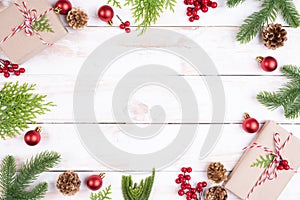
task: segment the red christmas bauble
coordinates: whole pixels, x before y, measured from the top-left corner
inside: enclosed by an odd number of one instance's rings
[[[244,130],[248,133],[253,133],[257,132],[258,128],[259,130],[259,125],[258,121],[254,118],[251,118],[246,112],[244,115],[245,120],[244,120],[242,125]]]
[[[276,69],[278,65],[277,60],[273,57],[269,56],[262,58],[264,57],[259,56],[258,58],[257,56],[257,61],[261,63],[261,66],[263,70],[267,72],[271,72],[275,70],[276,70]]]
[[[38,127],[34,130],[29,131],[25,134],[24,139],[25,143],[30,146],[34,146],[38,144],[40,142],[41,138],[40,131],[41,133],[41,127]]]
[[[65,15],[72,9],[72,5],[70,1],[68,0],[58,0],[55,5],[55,12],[59,14]]]
[[[100,189],[102,186],[103,182],[104,174],[99,174],[101,175],[93,175],[89,176],[86,183],[88,188],[91,190],[95,191]]]
[[[114,13],[113,9],[109,6],[107,5],[103,5],[105,6],[101,6],[98,10],[98,15],[99,19],[105,22],[109,22],[107,23],[112,24],[112,18],[114,17]]]

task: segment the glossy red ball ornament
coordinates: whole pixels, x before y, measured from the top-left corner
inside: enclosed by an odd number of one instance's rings
[[[260,64],[261,62],[261,66],[263,70],[267,72],[271,72],[275,70],[276,70],[276,69],[278,65],[277,60],[273,57],[269,56],[265,57],[258,56],[256,59]]]
[[[24,139],[25,143],[30,146],[34,146],[38,144],[40,142],[41,138],[40,131],[41,133],[41,127],[38,127],[34,130],[29,131],[25,134]]]
[[[257,132],[258,128],[259,130],[259,125],[258,121],[254,118],[252,118],[248,115],[250,114],[245,113],[244,116],[245,120],[244,120],[242,125],[244,130],[248,133],[253,133]]]
[[[68,0],[58,0],[55,5],[55,7],[54,11],[58,14],[67,15],[70,10],[72,9],[72,5],[70,1]]]
[[[112,19],[114,17],[114,13],[113,9],[109,6],[107,5],[103,5],[105,6],[101,6],[98,10],[98,15],[99,19],[103,21],[109,23],[107,24],[111,25],[113,24]]]
[[[103,179],[105,176],[104,172],[103,174],[95,175],[93,175],[89,176],[86,183],[88,188],[93,191],[99,190],[102,186],[103,182]]]

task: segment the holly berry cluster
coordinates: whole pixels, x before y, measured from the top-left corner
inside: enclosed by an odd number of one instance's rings
[[[277,169],[280,170],[290,170],[291,169],[287,160],[282,160],[278,166]]]
[[[129,29],[130,23],[129,21],[124,21],[126,22],[121,22],[120,27],[119,25],[120,29],[125,29],[126,34],[127,33],[130,33],[131,31],[130,27]]]
[[[6,60],[0,59],[0,73],[3,73],[5,78],[6,78],[10,77],[10,73],[11,75],[12,73],[17,76],[21,75],[20,74],[25,72],[25,69],[24,68],[20,68],[19,70],[19,66],[18,64],[14,64],[9,61],[10,60]]]
[[[178,194],[179,196],[183,196],[186,195],[186,200],[193,200],[191,199],[200,200],[201,198],[201,197],[203,190],[207,185],[208,184],[204,181],[202,182],[198,182],[196,187],[194,188],[192,187],[190,183],[191,177],[188,173],[190,173],[192,172],[192,168],[190,167],[183,167],[181,170],[182,174],[181,172],[178,176],[178,178],[174,181],[178,184],[180,184],[180,189],[178,190]],[[197,193],[198,191],[198,195]]]
[[[209,7],[213,8],[217,8],[218,5],[217,2],[215,2],[208,0],[184,0],[184,4],[187,5],[188,5],[186,14],[189,18],[189,21],[192,22],[195,20],[199,20],[200,18],[199,14],[198,16],[198,11],[200,11],[200,10],[204,13],[208,12]]]

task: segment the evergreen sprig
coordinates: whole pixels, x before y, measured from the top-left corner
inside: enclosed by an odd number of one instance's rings
[[[292,0],[264,0],[261,6],[261,11],[255,12],[244,20],[244,22],[236,36],[237,40],[242,43],[247,43],[251,41],[258,33],[258,32],[262,30],[265,25],[270,22],[274,22],[279,12],[287,24],[294,28],[299,27],[300,25],[300,15],[295,6]],[[227,6],[232,7],[236,6],[239,4],[244,2],[246,0],[227,0]]]
[[[122,179],[122,189],[124,200],[148,200],[150,196],[154,181],[155,177],[155,169],[153,169],[152,176],[147,177],[145,180],[141,180],[140,184],[135,183],[134,184],[131,176],[123,176]]]
[[[39,115],[45,114],[46,112],[50,111],[49,107],[54,106],[53,102],[49,102],[45,103],[46,95],[33,94],[32,91],[34,91],[36,85],[26,83],[21,85],[20,86],[18,82],[14,83],[5,83],[3,87],[0,91],[0,138],[4,139],[7,137],[14,137],[19,134],[19,132],[29,127],[27,123],[35,123],[34,119]]]
[[[43,15],[39,20],[35,21],[34,22],[32,26],[33,29],[38,32],[42,32],[47,31],[45,32],[50,32],[54,33],[54,32],[50,24],[49,25],[49,21],[46,17],[46,15]]]
[[[110,5],[115,6],[121,9],[122,7],[121,8],[121,3],[117,0],[108,0],[107,3],[108,4],[112,4]]]
[[[48,185],[46,182],[40,183],[38,184],[30,190],[27,189],[38,177],[39,174],[52,168],[60,161],[60,156],[58,153],[45,151],[33,157],[29,160],[23,165],[18,174],[16,171],[16,162],[14,156],[6,156],[2,161],[0,167],[0,186],[3,190],[0,190],[0,200],[36,200],[44,198],[47,191]]]
[[[300,68],[296,66],[290,65],[285,65],[282,69],[283,74],[291,81],[288,82],[276,92],[270,92],[264,91],[259,93],[257,96],[258,101],[268,108],[268,109],[273,110],[279,108],[281,105],[283,108],[285,117],[291,119],[296,118],[300,116]]]
[[[97,193],[92,193],[90,197],[91,200],[111,200],[113,199],[109,196],[112,194],[111,189],[111,185],[109,185],[109,186]]]
[[[125,2],[125,6],[131,6],[132,15],[135,20],[135,23],[139,24],[137,30],[141,30],[141,34],[145,32],[151,25],[156,23],[160,17],[162,13],[166,10],[170,10],[174,12],[174,9],[176,4],[176,0],[126,0]]]
[[[270,154],[267,154],[265,157],[261,155],[260,156],[257,160],[256,158],[256,162],[255,162],[250,166],[252,167],[267,168],[274,159],[274,155]]]

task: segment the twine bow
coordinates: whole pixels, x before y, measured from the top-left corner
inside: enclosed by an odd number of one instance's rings
[[[272,180],[277,178],[278,176],[278,166],[279,166],[282,159],[282,158],[281,154],[286,145],[289,141],[292,135],[292,133],[291,133],[281,147],[280,144],[281,139],[279,133],[275,133],[273,136],[274,143],[275,147],[275,152],[269,148],[254,142],[249,146],[243,148],[243,150],[250,149],[258,148],[263,150],[268,153],[272,154],[274,157],[273,161],[269,164],[269,165],[263,172],[256,183],[255,184],[251,189],[246,198],[246,200],[249,200],[250,196],[254,192],[255,188],[261,185],[267,181],[268,180]],[[292,168],[290,168],[290,170],[295,170]]]
[[[37,31],[33,29],[33,25],[35,21],[37,21],[42,17],[54,9],[52,8],[50,8],[43,12],[42,14],[38,15],[37,14],[37,10],[35,9],[28,9],[27,6],[26,2],[23,1],[21,5],[17,3],[15,3],[16,6],[24,18],[24,22],[18,26],[12,29],[12,32],[1,40],[0,43],[1,44],[3,43],[14,36],[17,33],[23,30],[27,36],[31,36],[35,35],[40,39],[43,44],[50,46],[52,45],[51,43],[47,43]]]

